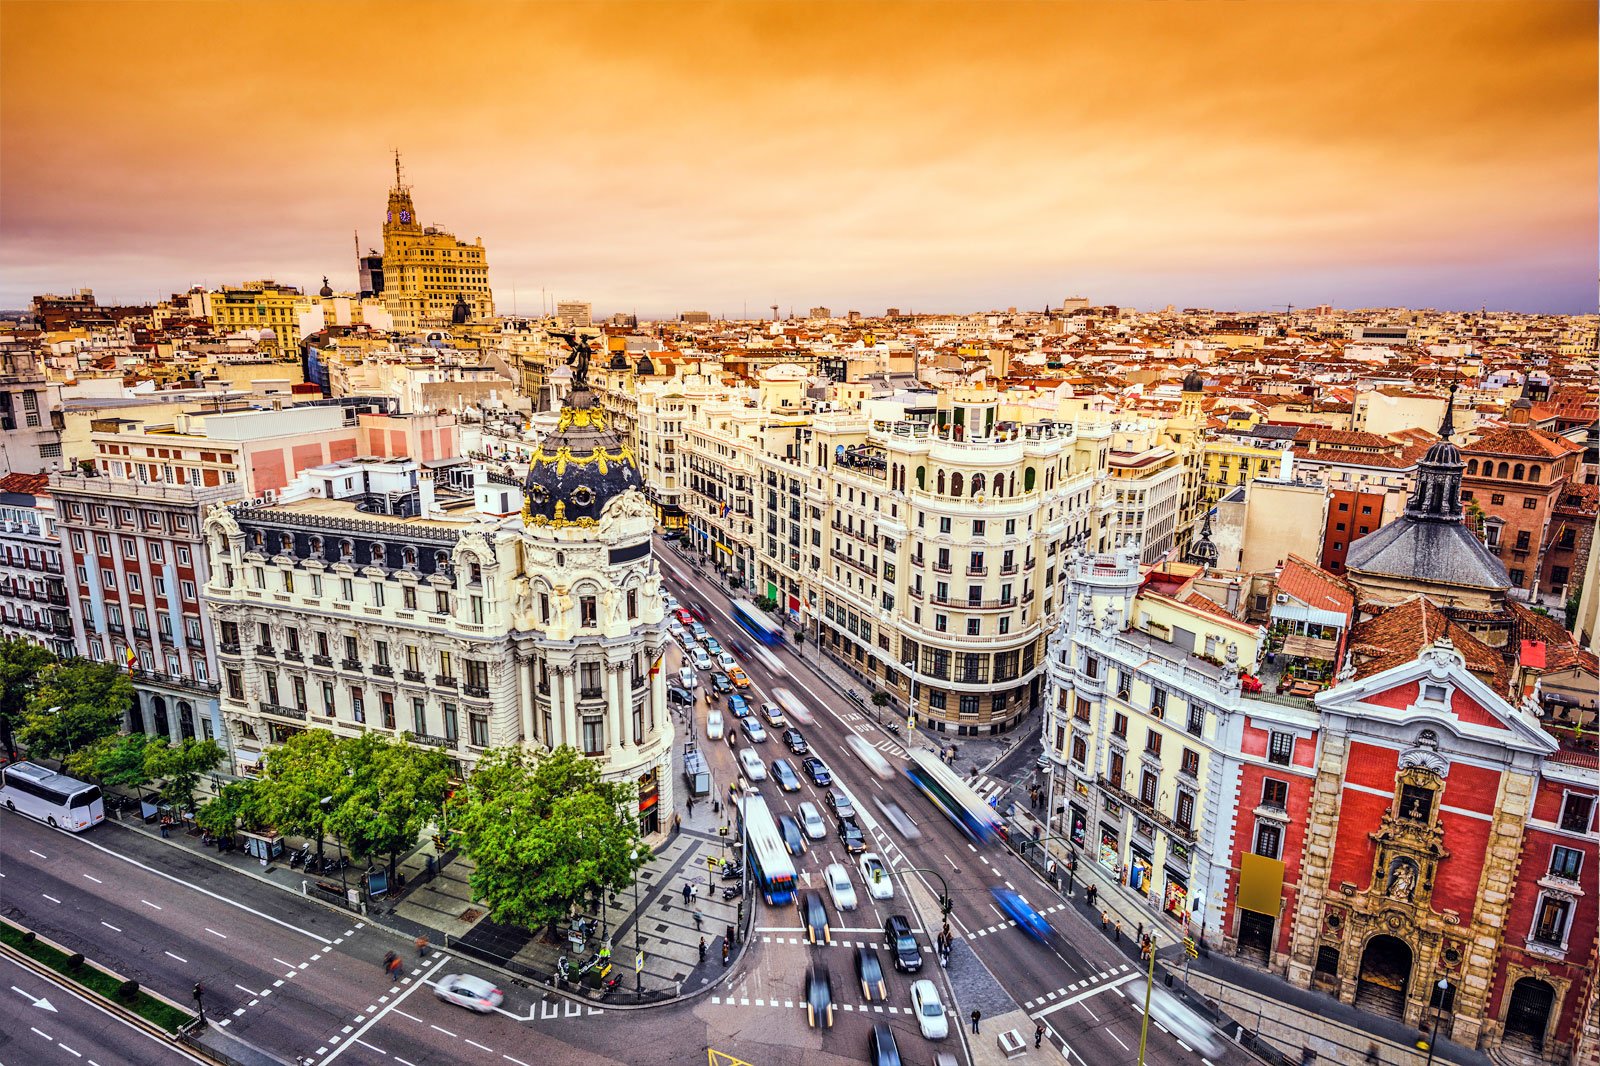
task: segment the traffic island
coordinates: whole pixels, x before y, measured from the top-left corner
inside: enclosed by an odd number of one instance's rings
[[[167,1035],[173,1035],[196,1020],[194,1015],[171,1001],[141,988],[137,982],[123,977],[86,958],[5,919],[0,919],[0,941],[15,956],[20,956],[72,983],[105,1006],[125,1015],[130,1014]]]

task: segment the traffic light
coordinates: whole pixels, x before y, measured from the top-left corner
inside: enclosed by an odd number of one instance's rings
[[[949,896],[941,897],[940,904],[941,915],[947,917],[953,912],[953,901]]]

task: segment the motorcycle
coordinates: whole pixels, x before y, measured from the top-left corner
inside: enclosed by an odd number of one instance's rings
[[[619,987],[621,980],[620,974],[605,979],[602,983],[600,993],[600,998],[605,999]]]
[[[735,864],[730,862],[724,862],[721,867],[720,875],[722,880],[730,881],[739,879],[742,870]]]
[[[722,899],[726,901],[742,896],[743,892],[742,884],[736,884],[725,887],[722,891]]]

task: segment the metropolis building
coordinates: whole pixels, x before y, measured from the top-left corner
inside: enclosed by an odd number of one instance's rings
[[[520,744],[536,751],[567,743],[599,762],[606,778],[636,783],[643,832],[660,829],[659,809],[671,803],[669,763],[673,732],[658,663],[666,640],[658,571],[651,554],[652,511],[641,492],[631,452],[607,430],[586,389],[577,389],[551,435],[536,449],[526,482],[520,485],[476,467],[455,488],[435,484],[436,468],[407,459],[347,460],[307,471],[303,498],[211,509],[203,530],[212,568],[205,588],[220,657],[221,710],[239,774],[255,773],[264,751],[298,731],[317,727],[348,735],[374,731],[446,750],[463,776],[488,748]]]

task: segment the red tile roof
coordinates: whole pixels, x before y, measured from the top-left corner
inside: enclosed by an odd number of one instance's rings
[[[5,492],[29,495],[37,495],[44,494],[48,486],[48,475],[41,473],[11,473],[0,479],[0,492]]]
[[[1359,679],[1415,660],[1422,650],[1442,637],[1448,638],[1465,659],[1468,670],[1483,679],[1502,695],[1509,691],[1509,673],[1502,657],[1444,614],[1442,610],[1424,597],[1417,596],[1353,627],[1350,636],[1350,658]]]
[[[1313,608],[1342,613],[1348,618],[1353,614],[1355,603],[1352,587],[1345,581],[1298,556],[1290,553],[1276,582],[1278,591],[1288,594]]]
[[[1501,427],[1485,431],[1462,451],[1469,454],[1488,454],[1538,458],[1559,458],[1572,452],[1582,451],[1582,446],[1555,434],[1533,428]]]

